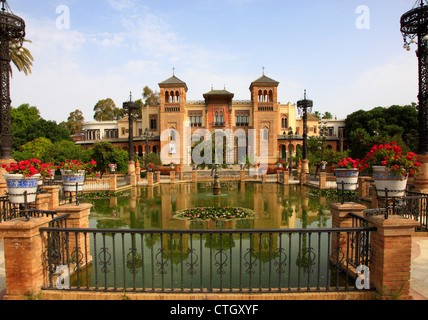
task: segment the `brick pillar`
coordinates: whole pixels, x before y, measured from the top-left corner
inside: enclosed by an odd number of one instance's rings
[[[60,186],[44,186],[41,188],[49,194],[49,196],[48,211],[52,211],[59,206],[59,192],[61,188]]]
[[[283,184],[285,185],[289,185],[289,179],[290,173],[287,169],[287,171],[284,171],[284,180]]]
[[[300,173],[300,177],[299,179],[300,181],[300,185],[304,185],[306,183],[307,175],[305,172],[301,171]]]
[[[5,222],[0,223],[0,233],[4,238],[4,251],[6,278],[6,293],[5,300],[24,300],[26,294],[38,294],[43,286],[43,253],[42,238],[38,228],[47,227],[51,219],[46,217],[39,217],[37,218],[31,218],[28,222],[26,219],[20,218]]]
[[[153,179],[154,173],[152,172],[147,172],[147,182],[148,186],[153,186]]]
[[[160,179],[161,173],[162,172],[159,171],[155,172],[156,177],[157,175],[157,181],[156,179],[157,183],[160,183]]]
[[[42,194],[37,194],[36,207],[37,210],[49,211],[49,205],[50,195],[46,193],[40,193]]]
[[[137,160],[136,165],[136,170],[135,168],[136,176],[137,183],[141,181],[141,168],[139,163]]]
[[[170,183],[175,183],[175,171],[170,171]]]
[[[326,189],[327,187],[327,173],[325,172],[320,172],[319,175],[319,188],[322,189]]]
[[[371,286],[376,288],[383,298],[391,298],[391,294],[398,294],[398,298],[405,300],[411,299],[410,292],[411,250],[412,252],[412,237],[418,224],[416,221],[396,215],[390,215],[387,219],[382,215],[367,217],[370,225],[377,227],[377,231],[372,233],[371,238],[371,247],[373,255],[370,271]]]
[[[241,170],[240,173],[240,181],[245,181],[246,177],[245,170]]]
[[[67,219],[67,228],[89,228],[89,217],[92,204],[84,203],[79,205],[71,204],[67,204],[59,207],[55,209],[59,216],[66,214],[71,214]],[[69,243],[70,253],[73,253],[76,249],[83,254],[83,259],[81,267],[85,264],[87,258],[89,264],[92,260],[90,253],[90,236],[88,233],[86,236],[86,244],[85,241],[85,233],[78,233],[77,238],[73,232],[69,232]]]
[[[262,183],[265,183],[267,180],[267,174],[265,173],[263,174],[262,175]]]
[[[198,176],[198,172],[195,170],[193,170],[192,173],[192,180],[193,182],[197,182]]]
[[[178,170],[179,180],[183,180],[184,175],[183,170],[183,166],[181,163],[178,167]]]
[[[349,215],[349,213],[354,213],[362,216],[364,215],[363,211],[367,209],[367,207],[363,205],[355,203],[343,203],[345,204],[337,203],[330,203],[329,205],[332,217],[332,228],[352,228],[352,219]],[[339,234],[333,231],[331,239],[331,247],[336,249],[338,244],[343,255],[345,257],[347,256],[348,242],[347,244],[348,238],[347,233],[345,232]],[[336,259],[333,253],[332,260]]]
[[[370,186],[370,181],[369,183],[370,177],[360,176],[358,180],[358,187],[359,199],[364,199],[368,197],[368,193],[367,191]]]
[[[115,192],[117,189],[117,176],[114,174],[113,174],[109,176],[109,191]]]
[[[128,175],[130,175],[130,180],[131,186],[136,186],[137,184],[136,170],[135,166],[135,162],[133,161],[129,161],[128,164]]]

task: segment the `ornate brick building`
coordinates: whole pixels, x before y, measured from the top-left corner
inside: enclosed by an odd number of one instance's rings
[[[279,83],[263,74],[260,78],[252,82],[249,87],[251,100],[234,100],[234,94],[226,90],[212,90],[202,95],[204,100],[194,101],[187,101],[188,88],[186,83],[174,75],[159,84],[160,92],[160,105],[142,107],[142,117],[134,122],[134,152],[140,155],[153,152],[161,155],[163,162],[167,164],[171,162],[187,164],[191,162],[191,147],[195,140],[190,141],[189,137],[196,133],[206,139],[208,134],[220,129],[223,132],[232,133],[232,138],[224,140],[232,152],[227,161],[238,163],[238,149],[245,148],[244,152],[265,163],[273,164],[279,159],[287,159],[290,155],[294,155],[297,147],[302,145],[302,119],[296,114],[296,104],[281,104],[278,100],[278,91]],[[104,123],[90,122],[84,124],[84,130],[83,139],[77,143],[88,147],[100,140],[110,141],[124,150],[128,149],[129,130],[128,117],[116,122],[108,122]],[[340,131],[344,126],[344,121],[333,120],[326,124],[329,128],[326,143],[328,147],[339,150]],[[318,136],[319,132],[317,118],[310,114],[308,121],[308,136]],[[240,133],[245,133],[246,140],[243,146],[237,137]],[[253,139],[248,138],[253,134]],[[291,129],[293,134],[289,135]]]

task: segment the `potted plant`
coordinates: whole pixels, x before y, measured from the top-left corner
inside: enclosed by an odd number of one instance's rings
[[[319,165],[321,170],[325,170],[327,163],[327,161],[321,161]]]
[[[421,165],[419,161],[419,156],[412,152],[403,154],[401,147],[397,146],[395,142],[373,146],[362,162],[362,169],[369,173],[372,173],[375,183],[378,197],[386,197],[386,189],[388,197],[402,197],[406,188],[408,178],[414,176],[419,172]]]
[[[32,159],[28,160],[16,162],[12,162],[8,165],[3,163],[2,167],[7,173],[3,175],[5,179],[7,187],[9,199],[10,202],[16,204],[21,204],[35,202],[37,193],[38,183],[41,175],[38,169],[40,165],[40,160],[36,159]]]
[[[94,167],[96,166],[96,161],[93,160],[87,163],[82,162],[77,160],[67,160],[56,167],[61,171],[64,191],[66,192],[83,191],[83,187],[86,175],[87,174],[93,174]]]
[[[153,163],[149,163],[147,166],[147,170],[148,172],[152,172],[155,166]]]
[[[108,167],[109,165],[110,173],[115,173],[115,172],[117,168],[117,164],[109,164]]]
[[[343,158],[338,164],[331,166],[334,171],[336,176],[336,180],[337,188],[341,190],[356,190],[358,185],[359,167],[360,161],[359,159],[355,159],[350,158]]]

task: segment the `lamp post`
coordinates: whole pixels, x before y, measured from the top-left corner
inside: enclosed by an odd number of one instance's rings
[[[132,101],[132,94],[130,94],[130,101],[128,102],[124,102],[123,104],[123,108],[127,111],[129,119],[129,160],[130,162],[134,162],[134,158],[135,158],[133,150],[134,130],[133,131],[134,114],[138,109],[139,107],[137,103],[133,102]]]
[[[302,172],[307,173],[309,172],[309,165],[307,157],[308,144],[307,137],[308,139],[307,128],[307,118],[308,112],[311,112],[313,107],[313,101],[307,99],[306,96],[306,91],[305,89],[304,95],[304,99],[297,102],[297,107],[299,112],[302,116],[303,120],[303,150],[302,158],[303,156],[302,163]]]
[[[292,142],[294,139],[294,135],[292,127],[290,127],[289,130],[288,134],[289,146],[289,167],[291,171],[292,169]],[[284,131],[284,135],[286,134]]]
[[[422,0],[417,2],[413,8],[402,16],[400,21],[401,27],[400,29],[404,40],[404,47],[407,51],[411,50],[411,44],[417,44],[417,49],[416,54],[418,59],[419,77],[419,94],[418,92],[419,106],[418,119],[419,123],[418,127],[419,135],[419,139],[418,152],[421,157],[422,168],[420,174],[415,179],[415,186],[417,190],[424,192],[428,192],[428,104],[428,42],[428,4],[427,0]]]
[[[8,5],[6,0],[0,0],[1,4],[0,19],[0,77],[1,81],[0,98],[0,106],[1,110],[0,119],[1,143],[1,159],[12,159],[12,146],[11,123],[10,109],[11,105],[10,94],[10,67],[11,59],[10,48],[13,46],[17,48],[21,48],[25,37],[25,21],[12,13]]]
[[[328,129],[327,128],[327,121],[325,120],[321,120],[320,119],[318,129],[319,127],[319,132],[321,139],[322,146],[321,147],[321,161],[324,161],[324,144],[327,134]]]

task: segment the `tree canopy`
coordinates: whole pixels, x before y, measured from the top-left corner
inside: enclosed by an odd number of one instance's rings
[[[83,124],[85,119],[81,110],[77,109],[76,110],[70,113],[67,122],[61,122],[60,125],[68,130],[69,130],[70,134],[74,134],[78,133],[82,131]]]
[[[395,141],[404,149],[410,151],[417,151],[418,141],[418,112],[415,105],[410,105],[402,106],[394,105],[388,108],[378,107],[368,111],[360,110],[348,115],[345,126],[345,135],[352,143],[350,144],[351,154],[352,157],[360,157],[365,155],[374,144]]]
[[[125,111],[124,109],[116,107],[116,105],[112,99],[108,98],[103,100],[99,100],[95,106],[94,107],[94,119],[97,121],[109,121],[118,120],[124,117]]]
[[[71,140],[70,134],[68,130],[59,125],[54,121],[49,121],[42,118],[37,107],[24,104],[16,108],[11,108],[11,125],[13,144],[13,149],[16,150],[27,143],[37,138],[43,137],[48,139],[53,143],[63,140]]]

